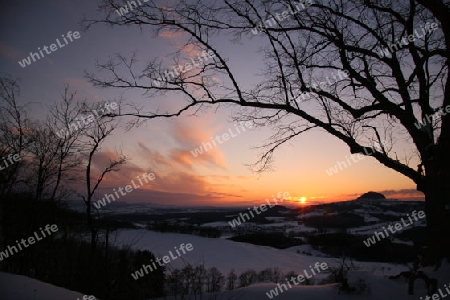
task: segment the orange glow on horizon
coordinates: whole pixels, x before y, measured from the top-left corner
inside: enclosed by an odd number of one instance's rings
[[[288,198],[290,199],[289,200],[296,204],[298,204],[303,205],[307,203],[308,198],[304,196],[292,196]]]

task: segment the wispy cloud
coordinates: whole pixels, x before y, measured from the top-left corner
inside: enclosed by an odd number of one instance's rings
[[[172,136],[177,142],[178,148],[172,150],[171,154],[171,158],[179,162],[181,162],[191,167],[197,167],[218,168],[226,169],[227,165],[225,157],[219,148],[215,148],[198,157],[193,157],[190,151],[204,141],[210,140],[211,136],[215,135],[215,130],[211,130],[211,125],[204,121],[198,121],[198,122],[187,124],[178,122],[174,122],[172,129],[173,129]]]

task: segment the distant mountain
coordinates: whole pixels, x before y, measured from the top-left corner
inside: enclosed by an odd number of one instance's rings
[[[386,198],[383,194],[375,192],[370,191],[362,195],[355,200],[385,200]]]

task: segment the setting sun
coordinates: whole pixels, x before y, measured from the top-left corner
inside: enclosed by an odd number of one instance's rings
[[[307,197],[303,196],[293,196],[295,197],[290,197],[290,200],[294,203],[301,204],[305,204],[307,201]]]

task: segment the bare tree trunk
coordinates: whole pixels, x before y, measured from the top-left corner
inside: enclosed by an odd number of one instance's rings
[[[88,228],[90,232],[90,236],[91,252],[92,256],[94,254],[96,247],[96,235],[97,233],[94,222],[93,222],[91,205],[90,200],[88,204],[87,202],[86,210],[87,222]]]
[[[430,157],[429,163],[425,165],[427,176],[425,182],[424,192],[425,196],[425,207],[427,226],[428,249],[426,259],[428,263],[435,263],[440,266],[440,258],[444,257],[450,253],[450,216],[448,210],[448,206],[450,203],[450,188],[448,185],[450,181],[450,171],[448,153],[450,153],[448,147],[449,142],[445,141],[440,146],[441,151],[436,151],[434,155]]]

